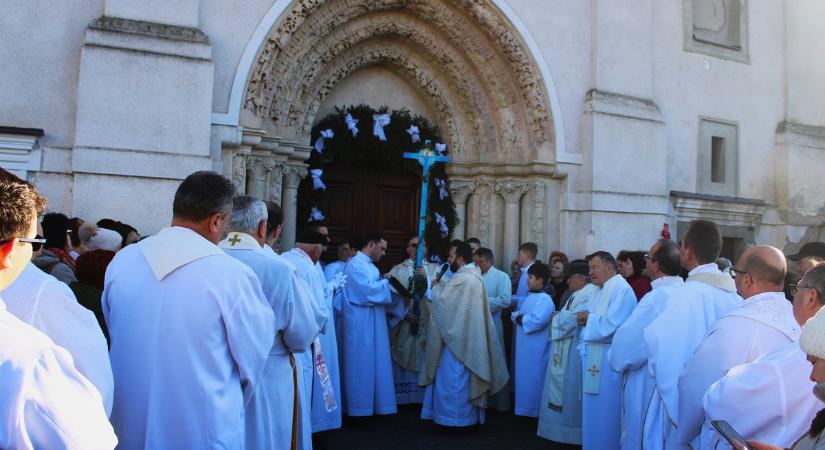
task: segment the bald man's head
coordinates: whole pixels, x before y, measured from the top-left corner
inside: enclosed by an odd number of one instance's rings
[[[738,265],[738,269],[745,272],[752,280],[752,282],[760,292],[779,291],[783,289],[787,268],[785,258],[781,251],[774,247],[770,246],[755,246],[748,249],[742,254]]]

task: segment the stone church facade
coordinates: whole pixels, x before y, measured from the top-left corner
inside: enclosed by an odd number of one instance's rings
[[[590,1],[532,0],[106,0],[61,2],[37,0],[6,5],[0,21],[4,43],[0,50],[5,69],[0,74],[0,165],[29,178],[49,196],[51,209],[93,220],[109,216],[132,224],[147,235],[170,223],[172,194],[180,180],[195,170],[214,169],[230,177],[242,192],[281,203],[285,213],[284,246],[294,241],[297,186],[305,174],[312,126],[337,106],[365,103],[375,107],[406,108],[438,125],[454,158],[448,169],[460,224],[453,237],[478,237],[498,253],[513,257],[520,241],[538,242],[542,255],[557,247],[577,257],[598,249],[647,248],[667,223],[676,238],[692,218],[710,218],[722,224],[729,253],[756,241],[793,251],[806,241],[824,239],[825,200],[818,179],[825,171],[825,27],[825,4],[817,0],[594,0]]]

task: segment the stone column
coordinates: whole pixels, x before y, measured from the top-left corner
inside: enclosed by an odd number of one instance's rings
[[[290,249],[294,246],[296,234],[297,222],[297,192],[301,179],[307,175],[307,171],[305,167],[293,165],[285,165],[283,169],[283,189],[282,202],[281,206],[283,211],[284,217],[283,229],[280,240],[284,250]]]
[[[522,195],[528,191],[529,187],[529,183],[510,179],[506,179],[495,182],[495,192],[501,194],[504,200],[505,205],[504,212],[505,216],[504,229],[504,245],[503,247],[505,259],[512,258],[517,254],[520,236],[519,232],[520,218],[520,202]]]
[[[283,175],[284,161],[274,158],[270,158],[265,166],[266,174],[266,178],[265,195],[262,199],[266,201],[271,200],[280,205],[282,198]]]
[[[264,199],[266,184],[266,162],[267,158],[254,153],[247,158],[247,172],[246,195],[248,195],[260,199]]]
[[[456,211],[458,222],[457,226],[453,230],[452,238],[464,240],[466,236],[467,225],[466,220],[466,206],[467,200],[470,194],[475,191],[475,183],[471,181],[451,181],[449,189],[452,197],[455,203]]]

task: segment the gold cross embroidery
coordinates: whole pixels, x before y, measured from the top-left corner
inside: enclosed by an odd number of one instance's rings
[[[588,369],[588,371],[591,375],[595,377],[600,371],[594,364],[592,367]]]
[[[227,241],[230,242],[231,246],[234,246],[241,241],[241,240],[237,234],[235,234]]]

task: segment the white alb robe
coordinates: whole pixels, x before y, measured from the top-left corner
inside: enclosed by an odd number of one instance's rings
[[[290,353],[299,353],[305,351],[320,330],[316,317],[321,314],[313,306],[307,286],[294,267],[279,255],[268,252],[249,234],[233,232],[218,245],[230,256],[250,267],[258,278],[275,316],[277,333],[255,394],[246,408],[246,449],[258,449],[289,448],[291,444],[293,414],[296,394],[292,366],[290,362]],[[311,448],[311,423],[300,421],[302,411],[299,406],[298,441],[302,448]]]
[[[29,263],[17,279],[2,292],[8,312],[47,335],[54,343],[68,351],[72,356],[75,367],[99,390],[107,415],[111,413],[114,387],[114,383],[106,339],[94,314],[79,303],[70,288],[64,283]]]
[[[347,276],[347,282],[343,289],[343,324],[342,337],[343,369],[342,373],[346,413],[351,416],[365,416],[396,413],[397,409],[392,372],[388,324],[384,307],[392,302],[389,281],[382,279],[377,268],[369,257],[359,251],[346,265],[344,272]]]
[[[714,262],[696,267],[689,272],[689,278],[682,287],[674,291],[670,297],[667,307],[658,318],[645,329],[644,333],[648,356],[649,370],[654,379],[654,393],[645,419],[643,448],[682,448],[677,441],[675,424],[678,423],[679,400],[678,381],[686,362],[693,354],[716,319],[741,304],[742,300],[736,292],[732,279],[728,279],[731,285],[729,289],[722,289],[690,277],[699,274],[709,274],[720,277],[729,275],[721,273]]]
[[[504,341],[502,317],[502,310],[510,306],[512,295],[512,285],[510,277],[502,271],[494,267],[490,267],[488,271],[482,275],[483,280],[488,296],[488,303],[498,338],[504,351]],[[506,411],[510,410],[510,396],[509,389],[503,389],[490,398],[490,407],[493,407],[499,411]]]
[[[792,304],[786,300],[783,292],[768,292],[752,296],[745,300],[740,307],[730,311],[713,324],[707,335],[694,354],[687,362],[678,383],[679,395],[679,419],[677,433],[680,444],[685,445],[693,443],[692,448],[698,448],[698,440],[705,417],[702,400],[709,387],[726,374],[728,370],[737,365],[748,363],[787,344],[797,341],[801,330],[793,315]]]
[[[514,333],[517,337],[515,352],[515,402],[514,413],[518,415],[538,418],[545,371],[547,366],[550,343],[547,330],[550,320],[555,308],[552,298],[544,292],[530,292],[525,298],[520,309],[515,315],[522,318],[521,324],[515,323]]]
[[[644,339],[644,330],[666,309],[674,290],[685,285],[679,276],[666,276],[651,281],[652,290],[643,296],[631,315],[615,333],[609,359],[611,367],[616,371],[623,374],[624,378],[622,393],[622,427],[621,450],[637,450],[642,448],[643,427],[645,415],[653,394],[654,383],[648,369],[648,355]]]
[[[727,374],[711,386],[704,397],[705,425],[702,432],[701,449],[727,449],[731,448],[725,439],[720,436],[710,424],[711,420],[725,420],[746,439],[764,442],[783,448],[790,448],[799,437],[806,433],[818,411],[823,408],[823,403],[811,393],[815,383],[809,380],[811,365],[796,341],[758,358],[754,362],[733,367]]]
[[[257,388],[275,337],[276,321],[258,279],[250,268],[224,253],[216,246],[188,228],[170,227],[120,251],[108,267],[102,301],[103,310],[111,338],[110,354],[115,383],[112,423],[120,440],[120,449],[167,448],[214,448],[239,449],[244,446],[244,410]]]
[[[583,419],[582,436],[584,449],[614,449],[619,447],[621,411],[621,374],[611,369],[608,360],[613,334],[631,314],[637,303],[635,293],[622,276],[617,274],[610,278],[594,296],[588,305],[589,317],[581,332],[582,374],[583,397],[582,402]],[[596,350],[595,344],[601,344],[603,349],[600,368],[588,362],[588,353]],[[588,378],[598,376],[598,394],[587,392]],[[598,313],[602,301],[609,301],[605,314]],[[608,298],[602,297],[609,294]]]
[[[341,388],[339,375],[338,348],[336,337],[334,320],[327,319],[317,337],[317,343],[320,347],[329,376],[333,391],[335,402],[334,408],[330,405],[331,410],[327,411],[320,377],[314,363],[313,356],[317,349],[308,349],[304,362],[309,361],[309,366],[304,366],[310,373],[310,389],[312,433],[341,427]],[[294,265],[307,283],[315,303],[330,317],[332,316],[332,296],[327,296],[325,279],[321,277],[322,271],[319,266],[313,263],[309,255],[299,248],[295,248],[287,252],[283,252],[282,256]]]
[[[422,404],[421,419],[432,420],[436,423],[443,426],[460,427],[470,426],[484,423],[486,419],[485,410],[474,405],[466,400],[470,397],[470,373],[464,365],[455,356],[449,348],[445,345],[437,368],[434,382],[426,386]]]
[[[579,290],[572,293],[560,310],[551,318],[551,342],[539,416],[538,435],[546,439],[562,443],[582,445],[582,359],[578,348],[580,344],[580,328],[576,317],[579,312],[587,311],[591,300],[599,288],[592,284],[588,284]],[[552,389],[561,389],[562,406],[553,405],[551,399]],[[558,382],[553,379],[553,365],[564,371],[561,386],[557,387]],[[561,363],[566,358],[566,364]]]
[[[74,367],[71,355],[41,332],[7,312],[2,299],[0,301],[0,360],[0,449],[76,449],[109,450],[115,447],[118,441],[107,418],[98,389]]]

